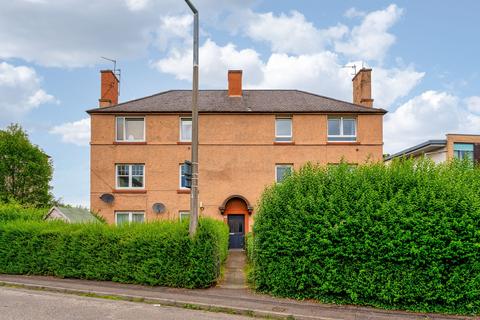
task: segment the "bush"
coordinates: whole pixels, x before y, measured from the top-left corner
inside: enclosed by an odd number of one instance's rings
[[[255,246],[253,278],[256,289],[276,295],[302,299],[313,298],[326,302],[349,303],[413,310],[473,314],[479,313],[480,303],[480,169],[473,169],[466,163],[455,162],[437,166],[428,161],[415,162],[403,160],[395,162],[389,166],[379,164],[350,168],[347,164],[328,168],[308,165],[282,182],[267,189],[262,196],[254,225]]]
[[[25,221],[39,221],[43,220],[44,215],[48,212],[48,209],[28,208],[24,207],[19,204],[15,203],[0,203],[0,223],[4,223],[8,221],[20,220]]]
[[[200,219],[198,232],[193,240],[188,236],[188,223],[172,222],[159,222],[144,224],[133,224],[116,227],[102,224],[67,224],[59,221],[45,222],[32,222],[16,221],[0,225],[0,273],[47,275],[85,279],[110,280],[119,282],[192,288],[207,287],[213,284],[219,275],[221,265],[226,259],[228,247],[228,230],[224,223],[207,219]]]

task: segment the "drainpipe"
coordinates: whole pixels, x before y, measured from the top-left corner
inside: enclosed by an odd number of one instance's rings
[[[191,157],[192,169],[192,178],[190,198],[190,218],[189,233],[192,238],[195,235],[198,224],[198,214],[199,210],[198,203],[198,93],[199,71],[199,14],[197,10],[190,0],[185,0],[187,4],[190,8],[194,15],[193,51],[193,73],[192,104],[192,136],[191,149],[192,153]]]

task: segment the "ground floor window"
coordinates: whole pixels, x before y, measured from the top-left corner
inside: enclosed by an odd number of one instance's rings
[[[276,176],[276,183],[281,182],[289,175],[290,175],[293,170],[293,164],[277,164],[276,167],[276,173],[275,178]]]
[[[180,211],[179,213],[179,217],[180,221],[182,221],[186,220],[190,218],[190,212],[188,211]]]
[[[474,156],[474,146],[473,144],[465,143],[454,143],[454,157],[461,160],[467,159],[473,162]]]
[[[115,215],[115,221],[117,225],[119,225],[125,223],[143,223],[145,219],[145,213],[143,212],[125,212],[121,211],[123,212],[116,212]]]

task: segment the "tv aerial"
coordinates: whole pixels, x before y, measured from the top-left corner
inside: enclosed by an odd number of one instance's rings
[[[117,78],[119,83],[118,90],[118,94],[120,97],[120,92],[121,74],[121,69],[117,69],[116,64],[117,66],[117,61],[114,59],[109,58],[101,56],[102,59],[109,61],[113,63],[113,72]]]

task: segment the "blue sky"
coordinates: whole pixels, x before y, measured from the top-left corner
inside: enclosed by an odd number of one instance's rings
[[[374,105],[388,110],[384,125],[385,152],[393,152],[428,139],[443,137],[445,133],[480,133],[480,71],[476,63],[480,45],[478,40],[480,1],[266,1],[256,0],[234,1],[195,0],[201,17],[200,88],[225,88],[227,68],[244,69],[244,81],[247,88],[296,88],[351,101],[351,70],[344,65],[365,65],[373,68],[373,87]],[[0,128],[17,121],[27,130],[32,140],[52,157],[55,170],[53,182],[54,194],[68,203],[88,205],[89,179],[89,122],[86,110],[97,106],[99,95],[99,70],[111,67],[100,55],[116,59],[122,71],[121,102],[165,90],[191,87],[191,14],[182,0],[102,0],[91,2],[79,0],[1,0],[0,23]]]

